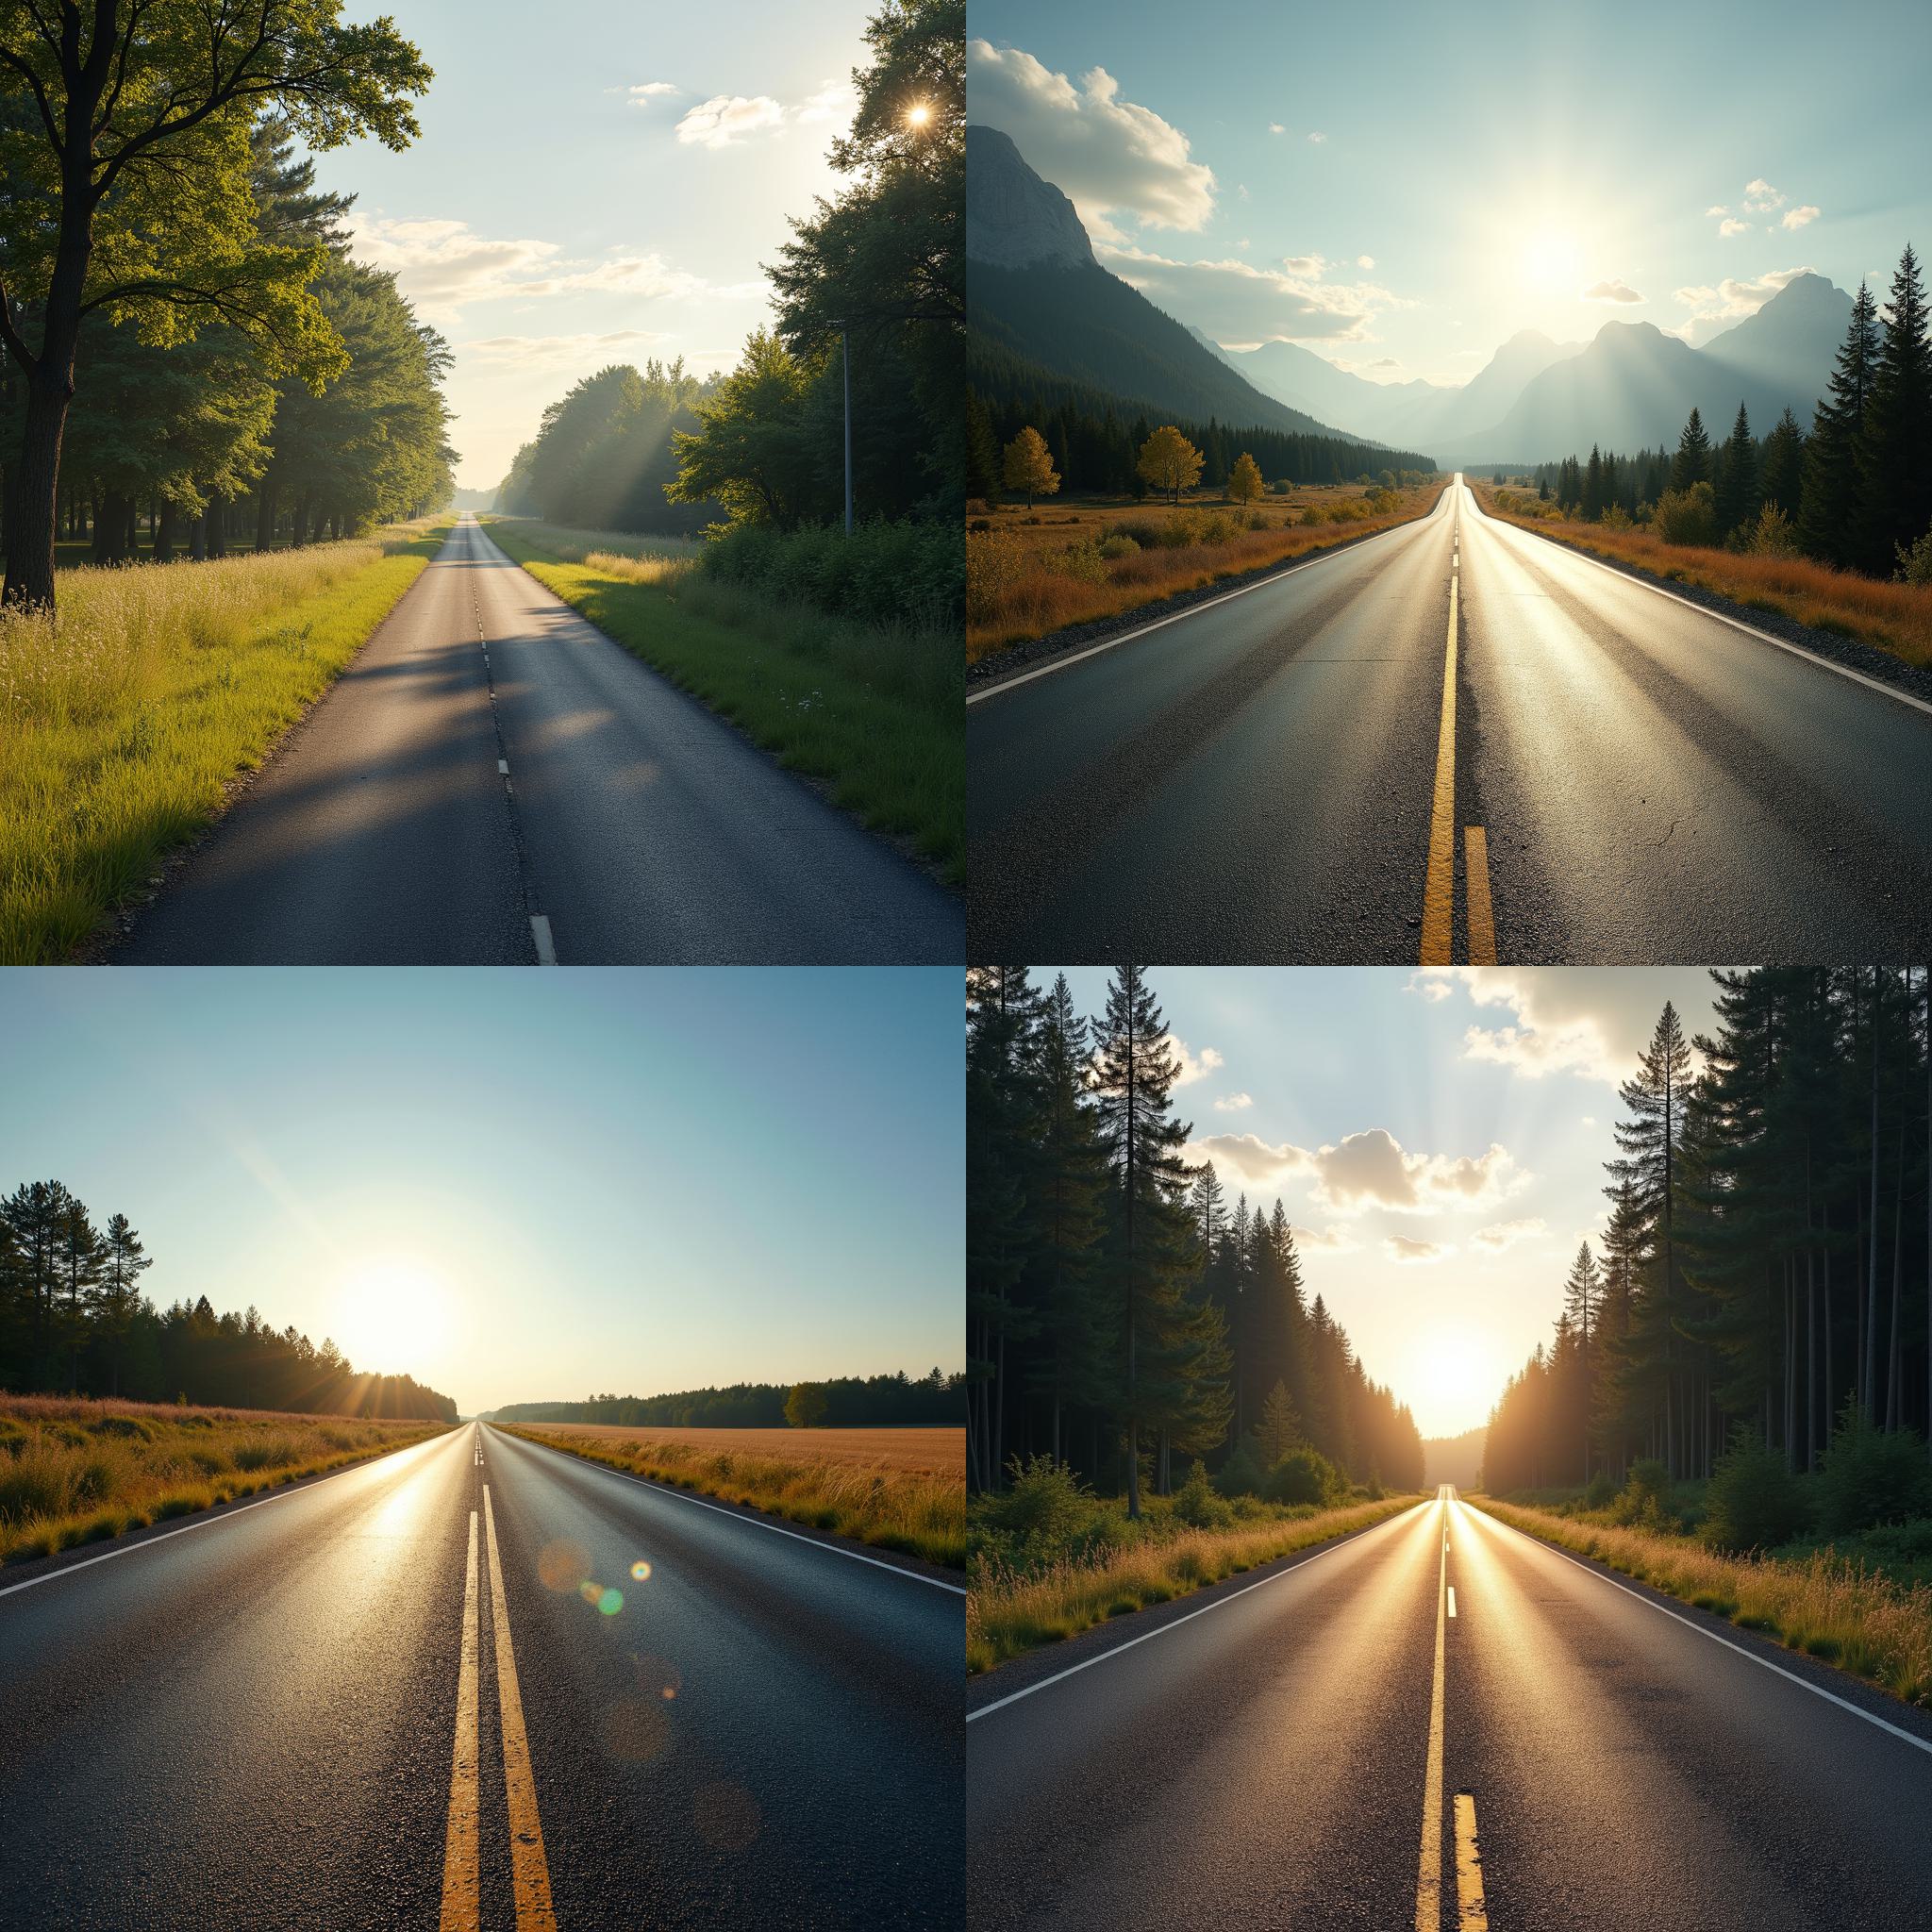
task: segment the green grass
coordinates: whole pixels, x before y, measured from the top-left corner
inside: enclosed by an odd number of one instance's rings
[[[958,635],[941,629],[881,629],[798,606],[779,607],[737,585],[713,580],[699,569],[700,544],[678,539],[628,537],[498,520],[488,532],[525,569],[611,638],[736,725],[787,767],[824,783],[833,801],[875,831],[904,840],[956,887],[964,876],[963,665]]]
[[[113,907],[148,879],[166,854],[199,833],[222,808],[225,782],[258,764],[267,748],[323,693],[414,581],[441,543],[441,530],[414,528],[310,548],[172,565],[62,571],[58,613],[0,611],[0,963],[60,961],[95,932]]]

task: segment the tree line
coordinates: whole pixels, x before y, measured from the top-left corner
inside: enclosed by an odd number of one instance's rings
[[[1192,1461],[1254,1479],[1298,1449],[1311,1449],[1357,1481],[1410,1488],[1422,1481],[1422,1443],[1409,1411],[1369,1377],[1319,1292],[1309,1301],[1284,1208],[1226,1203],[1211,1165],[1193,1168],[1180,1155],[1191,1131],[1173,1112],[1179,1066],[1143,968],[1116,968],[1103,1017],[1091,1022],[1077,1013],[1063,974],[1042,991],[1024,966],[968,969],[968,1475],[975,1491],[999,1490],[1015,1466],[1047,1456],[1139,1509],[1144,1484],[1167,1495]]]
[[[1729,434],[1717,441],[1694,407],[1674,453],[1661,448],[1624,457],[1592,448],[1586,462],[1574,456],[1529,471],[1541,499],[1583,521],[1652,523],[1669,541],[1809,558],[1877,577],[1932,570],[1932,555],[1916,566],[1913,553],[1932,551],[1932,345],[1919,262],[1908,245],[1901,257],[1883,312],[1861,283],[1825,395],[1818,401],[1808,437],[1789,409],[1761,440],[1754,434],[1741,401]]]
[[[196,0],[112,0],[61,9],[58,32],[32,0],[0,1],[0,423],[12,452],[1,482],[8,603],[53,606],[57,537],[90,528],[103,561],[126,557],[135,510],[145,506],[166,554],[179,538],[197,555],[221,550],[252,525],[256,542],[346,530],[446,501],[451,476],[440,386],[447,353],[382,275],[351,261],[337,225],[346,203],[314,192],[310,162],[292,158],[295,142],[315,152],[370,134],[399,149],[419,132],[409,101],[432,77],[416,49],[384,18],[363,27],[341,21],[340,0],[226,0],[213,16]]]
[[[153,1259],[125,1216],[117,1212],[102,1227],[65,1185],[54,1180],[23,1184],[0,1200],[0,1387],[21,1392],[59,1392],[301,1412],[456,1421],[455,1402],[405,1375],[358,1374],[328,1338],[318,1347],[291,1325],[276,1331],[254,1308],[217,1315],[205,1295],[158,1310],[140,1285]]]
[[[694,530],[715,518],[785,531],[842,522],[848,380],[855,514],[862,520],[955,520],[962,513],[960,349],[966,309],[959,212],[964,200],[964,0],[887,0],[865,28],[871,61],[853,75],[859,104],[850,129],[828,151],[846,185],[802,219],[765,273],[773,287],[774,323],[752,333],[735,370],[703,384],[675,365],[605,369],[547,409],[537,438],[519,452],[497,500],[504,510],[628,530]]]
[[[1840,1426],[1893,1434],[1924,1429],[1932,1407],[1932,1192],[1927,1184],[1927,1119],[1932,1108],[1932,972],[1910,969],[1763,969],[1712,974],[1719,988],[1715,1033],[1688,1041],[1674,1008],[1667,1004],[1634,1076],[1622,1087],[1617,1157],[1607,1164],[1610,1218],[1596,1251],[1585,1242],[1570,1271],[1554,1336],[1509,1383],[1490,1420],[1483,1475],[1490,1490],[1570,1487],[1653,1457],[1674,1478],[1705,1477],[1740,1427],[1779,1454],[1790,1472],[1815,1472]]]
[[[787,1407],[800,1389],[816,1391],[823,1404],[813,1403],[813,1423],[825,1426],[958,1426],[965,1377],[934,1368],[926,1376],[912,1379],[905,1372],[789,1385],[743,1383],[648,1396],[600,1394],[577,1401],[512,1404],[491,1412],[501,1422],[600,1424],[613,1426],[784,1427],[791,1421]]]

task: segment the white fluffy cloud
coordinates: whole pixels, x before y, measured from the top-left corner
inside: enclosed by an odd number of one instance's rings
[[[1693,341],[1755,312],[1791,280],[1814,271],[1807,265],[1782,270],[1770,272],[1754,278],[1723,278],[1715,287],[1701,285],[1677,289],[1672,298],[1689,311],[1685,321],[1673,332]]]
[[[1727,218],[1720,223],[1718,232],[1720,237],[1726,239],[1750,232],[1751,225],[1748,222],[1735,218]]]
[[[717,95],[690,108],[675,125],[675,137],[680,143],[700,145],[714,150],[732,145],[746,136],[782,125],[785,111],[778,101],[768,95],[753,96]]]
[[[1348,1217],[1372,1208],[1407,1213],[1488,1207],[1507,1197],[1532,1180],[1503,1146],[1493,1143],[1480,1155],[1457,1157],[1409,1152],[1383,1128],[1373,1128],[1311,1150],[1288,1142],[1272,1144],[1252,1134],[1211,1136],[1191,1149],[1193,1159],[1208,1158],[1241,1183],[1275,1191],[1293,1179],[1307,1183],[1311,1203],[1328,1212]]]
[[[1760,176],[1747,184],[1742,204],[1743,208],[1749,212],[1769,212],[1782,206],[1788,198]]]
[[[1034,170],[1067,194],[1092,234],[1117,233],[1107,217],[1124,215],[1146,225],[1190,232],[1204,228],[1214,210],[1216,183],[1210,167],[1192,159],[1188,136],[1150,109],[1121,99],[1117,81],[1100,66],[1081,75],[1077,85],[1022,50],[974,39],[968,44],[968,79],[972,119],[1008,133]]]
[[[1358,269],[1365,271],[1373,271],[1375,266],[1374,258],[1366,254],[1357,256],[1356,264]]]
[[[836,77],[827,80],[819,90],[808,96],[792,110],[794,118],[801,123],[811,125],[831,124],[848,127],[858,109],[859,96],[849,79]]]
[[[1285,135],[1288,131],[1284,124],[1272,121],[1269,125],[1269,131],[1272,135],[1280,136]]]
[[[1325,133],[1319,131],[1311,131],[1307,138],[1311,144],[1321,144],[1325,143],[1328,138]]]
[[[1472,1245],[1490,1253],[1499,1253],[1522,1241],[1532,1239],[1545,1232],[1545,1222],[1538,1216],[1492,1224],[1478,1230],[1471,1237]]]
[[[1212,1104],[1215,1111],[1235,1112],[1249,1109],[1254,1104],[1252,1096],[1242,1091],[1217,1098]]]
[[[1728,207],[1722,205],[1713,205],[1707,209],[1707,218],[1720,218],[1725,216],[1729,213]]]
[[[675,96],[682,92],[676,85],[666,81],[654,81],[641,84],[634,84],[624,90],[632,105],[640,107],[647,106],[651,100],[661,97]]]
[[[1202,1049],[1198,1056],[1191,1053],[1185,1043],[1176,1037],[1169,1035],[1166,1041],[1180,1070],[1174,1085],[1181,1088],[1205,1078],[1224,1066],[1224,1056],[1211,1046]]]
[[[1360,1244],[1350,1230],[1331,1225],[1321,1229],[1292,1224],[1291,1231],[1297,1249],[1302,1252],[1348,1253],[1357,1251]]]
[[[1162,308],[1186,316],[1218,342],[1243,344],[1276,339],[1367,340],[1377,313],[1414,305],[1369,282],[1339,283],[1236,259],[1184,262],[1135,247],[1102,246],[1099,252],[1108,266]]]
[[[1780,225],[1784,229],[1792,231],[1801,228],[1819,217],[1821,210],[1815,205],[1805,205],[1789,210],[1782,216]]]
[[[532,363],[584,365],[623,358],[667,340],[660,332],[631,329],[600,334],[590,333],[548,336],[508,335],[482,339],[462,344],[458,352],[459,358],[491,367],[526,366]]]
[[[1384,1248],[1390,1258],[1399,1263],[1432,1263],[1443,1257],[1450,1250],[1436,1242],[1399,1236],[1386,1237]]]
[[[1281,264],[1291,275],[1307,279],[1319,279],[1329,265],[1325,258],[1318,255],[1308,255],[1284,258]]]
[[[1581,299],[1623,304],[1640,304],[1645,299],[1620,278],[1609,278],[1596,283],[1583,291]]]

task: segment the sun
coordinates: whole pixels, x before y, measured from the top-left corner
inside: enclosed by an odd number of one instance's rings
[[[1582,270],[1583,251],[1575,234],[1564,225],[1545,222],[1530,229],[1524,239],[1520,254],[1520,271],[1523,281],[1529,288],[1544,294],[1574,291]]]
[[[1400,1383],[1424,1436],[1457,1434],[1481,1422],[1500,1392],[1502,1378],[1492,1351],[1481,1338],[1459,1329],[1434,1326],[1416,1339],[1409,1374]]]
[[[924,126],[931,117],[931,108],[924,101],[913,104],[907,111],[906,118],[910,126],[917,128]]]
[[[429,1358],[442,1352],[451,1327],[451,1299],[447,1284],[434,1267],[408,1254],[388,1253],[363,1257],[344,1274],[338,1291],[339,1324],[334,1335],[339,1346],[359,1371],[426,1374]]]

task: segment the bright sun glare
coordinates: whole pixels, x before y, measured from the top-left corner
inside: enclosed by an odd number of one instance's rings
[[[390,1254],[364,1258],[344,1275],[339,1293],[340,1324],[334,1334],[339,1346],[359,1371],[428,1374],[427,1358],[442,1350],[450,1331],[450,1299],[447,1286],[434,1269],[411,1256]]]
[[[1467,1335],[1435,1329],[1420,1339],[1414,1358],[1413,1380],[1400,1385],[1406,1392],[1412,1388],[1412,1407],[1424,1435],[1458,1433],[1482,1422],[1501,1388],[1495,1365],[1479,1342]]]
[[[1544,224],[1528,232],[1521,250],[1521,273],[1525,285],[1544,294],[1574,292],[1582,268],[1582,252],[1574,234],[1559,225]]]

